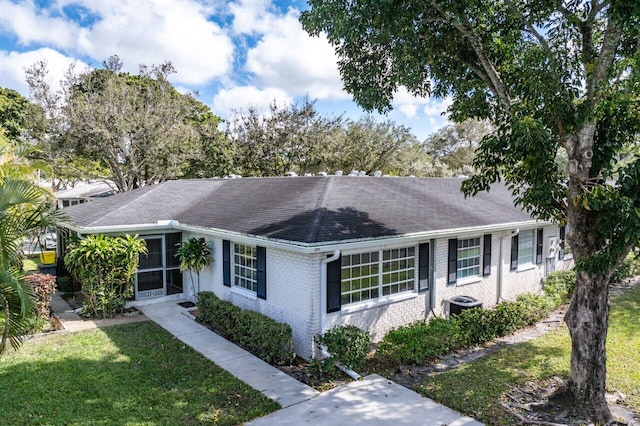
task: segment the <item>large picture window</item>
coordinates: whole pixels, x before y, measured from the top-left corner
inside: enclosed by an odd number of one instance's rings
[[[415,247],[402,248],[347,255],[341,256],[341,304],[354,303],[414,290],[415,286]]]
[[[253,292],[257,292],[257,257],[256,248],[257,247],[233,243],[233,285]]]

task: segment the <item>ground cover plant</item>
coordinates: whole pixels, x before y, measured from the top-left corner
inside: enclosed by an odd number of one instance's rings
[[[510,416],[500,404],[505,392],[528,381],[543,382],[554,376],[565,378],[569,375],[569,365],[571,342],[566,327],[562,328],[529,342],[503,349],[493,354],[450,371],[430,377],[415,389],[422,394],[489,425],[513,424],[517,420]],[[609,391],[615,390],[625,394],[624,404],[640,415],[640,371],[637,367],[640,363],[640,333],[638,333],[637,320],[640,316],[640,287],[636,287],[628,293],[613,299],[607,343],[607,382]]]
[[[146,322],[130,324],[71,334],[53,335],[29,341],[18,351],[8,351],[0,364],[0,394],[2,398],[2,423],[8,425],[59,425],[101,425],[112,424],[145,425],[176,424],[184,425],[203,424],[231,425],[240,424],[277,409],[278,404],[259,393],[217,366],[155,324]]]

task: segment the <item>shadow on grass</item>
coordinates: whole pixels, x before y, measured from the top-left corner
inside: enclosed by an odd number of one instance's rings
[[[416,387],[416,391],[443,404],[488,424],[513,424],[516,420],[512,418],[500,404],[502,396],[509,389],[530,380],[538,380],[553,376],[568,377],[570,348],[567,332],[561,330],[552,332],[538,340],[508,347],[476,361],[464,365],[456,369],[429,378],[421,385]]]
[[[278,405],[224,371],[153,323],[136,323],[69,335],[59,335],[28,342],[18,353],[8,354],[0,364],[0,393],[2,400],[3,424],[143,424],[147,425],[164,424],[239,424],[277,409]]]

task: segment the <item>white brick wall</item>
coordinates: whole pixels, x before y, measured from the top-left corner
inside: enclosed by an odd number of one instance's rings
[[[437,315],[445,314],[447,309],[445,300],[458,295],[469,295],[481,301],[485,307],[494,306],[498,301],[498,268],[502,276],[502,298],[509,300],[522,293],[540,291],[545,269],[545,263],[524,271],[509,271],[511,236],[509,232],[492,233],[491,276],[470,282],[459,282],[453,285],[447,285],[448,252],[448,239],[435,240],[433,265],[434,277],[431,288],[432,293],[413,293],[406,299],[360,310],[343,309],[343,311],[327,314],[325,324],[326,330],[338,325],[354,325],[370,332],[374,341],[380,341],[390,329],[428,318],[430,298],[434,301],[433,312]],[[200,279],[200,291],[210,291],[242,308],[255,310],[279,321],[287,323],[292,327],[296,354],[308,358],[314,354],[313,337],[320,332],[320,264],[325,254],[305,255],[280,249],[267,248],[267,300],[258,299],[223,285],[222,268],[222,240],[205,237],[212,245],[215,260],[211,266],[202,271]],[[558,235],[557,226],[546,226],[544,230],[543,257],[548,253],[549,237]],[[189,273],[184,275],[184,291],[190,291]],[[183,239],[201,235],[184,233]],[[460,235],[463,238],[478,236],[483,234]],[[556,269],[560,269],[562,262],[558,262]]]
[[[252,297],[247,293],[223,285],[222,258],[222,240],[206,237],[213,248],[214,261],[211,266],[202,271],[200,281],[200,291],[213,291],[221,299],[227,300],[244,309],[250,309],[264,314],[278,321],[289,324],[292,328],[296,353],[306,359],[312,355],[312,340],[319,327],[319,303],[320,255],[305,255],[285,250],[270,248],[266,249],[267,273],[267,300]],[[188,288],[188,274],[184,274],[185,289]],[[199,235],[189,234],[184,236],[185,239]]]

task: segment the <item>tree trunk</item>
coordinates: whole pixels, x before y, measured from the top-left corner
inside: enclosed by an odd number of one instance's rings
[[[574,412],[586,419],[602,424],[607,424],[613,419],[605,399],[606,373],[606,341],[608,325],[609,305],[608,285],[609,281],[609,273],[593,276],[579,271],[576,292],[564,317],[571,336],[572,343],[570,376],[569,380],[556,394],[552,399],[572,408]]]

